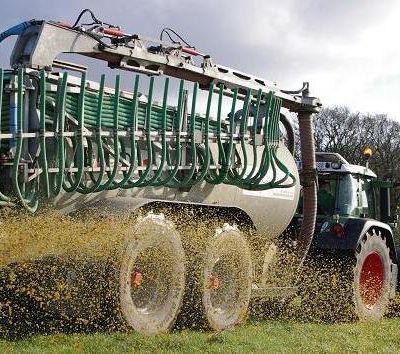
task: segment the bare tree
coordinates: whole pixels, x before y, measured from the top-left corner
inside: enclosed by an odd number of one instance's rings
[[[362,152],[363,148],[368,147],[372,148],[374,153],[370,160],[370,166],[377,173],[380,178],[388,179],[392,181],[400,181],[400,124],[396,121],[390,119],[384,114],[364,114],[357,112],[351,112],[348,107],[342,106],[324,108],[315,118],[315,138],[317,151],[335,152],[339,153],[351,163],[360,164],[365,162]]]
[[[358,152],[362,147],[362,133],[361,122],[362,118],[359,113],[353,113],[346,107],[334,107],[323,109],[318,115],[315,120],[315,138],[317,151],[334,152],[338,152],[351,162],[357,159],[359,154]]]

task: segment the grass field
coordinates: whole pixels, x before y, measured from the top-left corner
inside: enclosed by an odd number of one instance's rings
[[[275,321],[257,322],[240,327],[234,330],[215,334],[190,331],[186,331],[153,337],[145,337],[134,333],[128,334],[123,333],[101,334],[76,334],[72,335],[58,334],[46,336],[35,336],[28,339],[13,342],[0,340],[0,353],[308,353],[312,352],[323,353],[370,353],[374,352],[385,353],[393,353],[400,352],[400,320],[395,319],[371,323],[331,324],[303,323],[292,321]]]

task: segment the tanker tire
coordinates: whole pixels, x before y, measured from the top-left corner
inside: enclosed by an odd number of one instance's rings
[[[197,230],[202,230],[204,237],[196,237],[188,231],[185,240],[188,257],[188,284],[183,307],[178,319],[178,328],[195,328],[203,330],[212,330],[219,331],[234,327],[245,320],[248,310],[251,292],[252,276],[252,264],[250,248],[246,239],[237,228],[228,224],[224,224],[223,228],[217,228],[213,236],[207,236],[208,231],[214,223],[210,220],[203,222],[197,221]]]
[[[163,215],[156,215],[149,213],[146,217],[140,218],[131,232],[132,236],[126,244],[122,257],[119,281],[119,295],[121,312],[128,326],[140,333],[147,335],[153,335],[166,332],[173,326],[182,303],[185,286],[185,256],[180,236],[172,224],[165,219]]]
[[[225,224],[223,228],[217,230],[215,234],[207,243],[207,250],[204,261],[203,276],[203,293],[202,300],[204,309],[204,313],[210,328],[218,331],[233,327],[243,322],[247,315],[251,295],[252,277],[252,262],[250,249],[247,240],[239,230],[235,227]]]

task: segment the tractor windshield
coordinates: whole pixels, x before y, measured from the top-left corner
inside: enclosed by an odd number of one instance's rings
[[[371,180],[372,179],[360,176],[355,176],[351,174],[319,174],[318,178],[319,186],[318,195],[318,215],[329,215],[338,214],[344,216],[367,217],[374,217],[374,201],[373,188],[371,188]]]
[[[318,174],[318,181],[318,214],[321,215],[331,215],[336,214],[350,216],[350,215],[354,216],[358,213],[359,207],[359,201],[358,199],[360,184],[359,180],[351,174],[341,174],[330,173],[328,174]]]
[[[332,174],[327,174],[325,175],[319,175],[318,182],[319,187],[317,196],[318,200],[318,204],[317,213],[320,215],[332,215],[335,211],[335,203],[337,191],[337,187],[338,181],[337,176]]]
[[[320,173],[318,176],[318,184],[319,186],[317,196],[318,200],[317,215],[331,215],[338,214],[343,216],[370,217],[374,217],[374,199],[373,190],[371,187],[370,178],[364,178],[360,176],[355,176],[351,174],[335,173]],[[298,212],[302,215],[302,198],[300,198]]]
[[[337,213],[341,215],[360,217],[375,217],[375,202],[374,191],[371,183],[372,179],[366,176],[357,176],[349,174],[340,175],[340,185],[338,189],[336,207],[337,205]]]
[[[356,178],[350,174],[342,174],[337,176],[340,181],[340,187],[337,194],[337,202],[336,204],[337,208],[336,213],[340,215],[348,215],[348,216],[352,215],[358,206],[357,194],[358,190],[358,182]]]

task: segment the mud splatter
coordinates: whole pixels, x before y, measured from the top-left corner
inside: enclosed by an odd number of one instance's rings
[[[29,215],[11,210],[1,210],[0,221],[0,337],[17,338],[36,333],[107,331],[126,331],[131,329],[121,311],[120,296],[121,261],[128,241],[136,239],[134,228],[140,215],[114,215],[90,213],[74,216],[65,216],[54,210],[45,210],[35,215]],[[310,254],[301,274],[294,277],[293,268],[295,261],[293,240],[287,239],[266,240],[258,236],[250,226],[227,216],[196,209],[183,208],[174,210],[160,208],[151,211],[158,215],[164,214],[167,221],[180,236],[185,254],[186,284],[181,306],[173,328],[195,328],[201,330],[211,329],[205,312],[203,295],[205,286],[219,291],[222,279],[236,279],[213,274],[209,279],[204,280],[204,260],[210,246],[209,239],[221,232],[225,223],[235,228],[246,237],[252,254],[253,270],[253,286],[288,287],[287,296],[260,300],[251,300],[249,315],[252,319],[277,318],[288,318],[304,321],[330,322],[357,319],[354,312],[352,280],[354,257],[349,255],[339,260],[328,253]],[[140,266],[134,266],[130,276],[132,292],[136,297],[135,304],[139,307],[154,296],[155,292],[168,292],[161,286],[170,287],[174,278],[170,277],[171,259],[154,248],[138,258],[137,262],[154,267],[144,275]],[[237,257],[232,262],[231,270],[242,266]],[[297,291],[289,292],[295,282],[298,287]],[[266,255],[269,251],[272,255],[266,266]],[[232,303],[234,297],[225,300]]]

